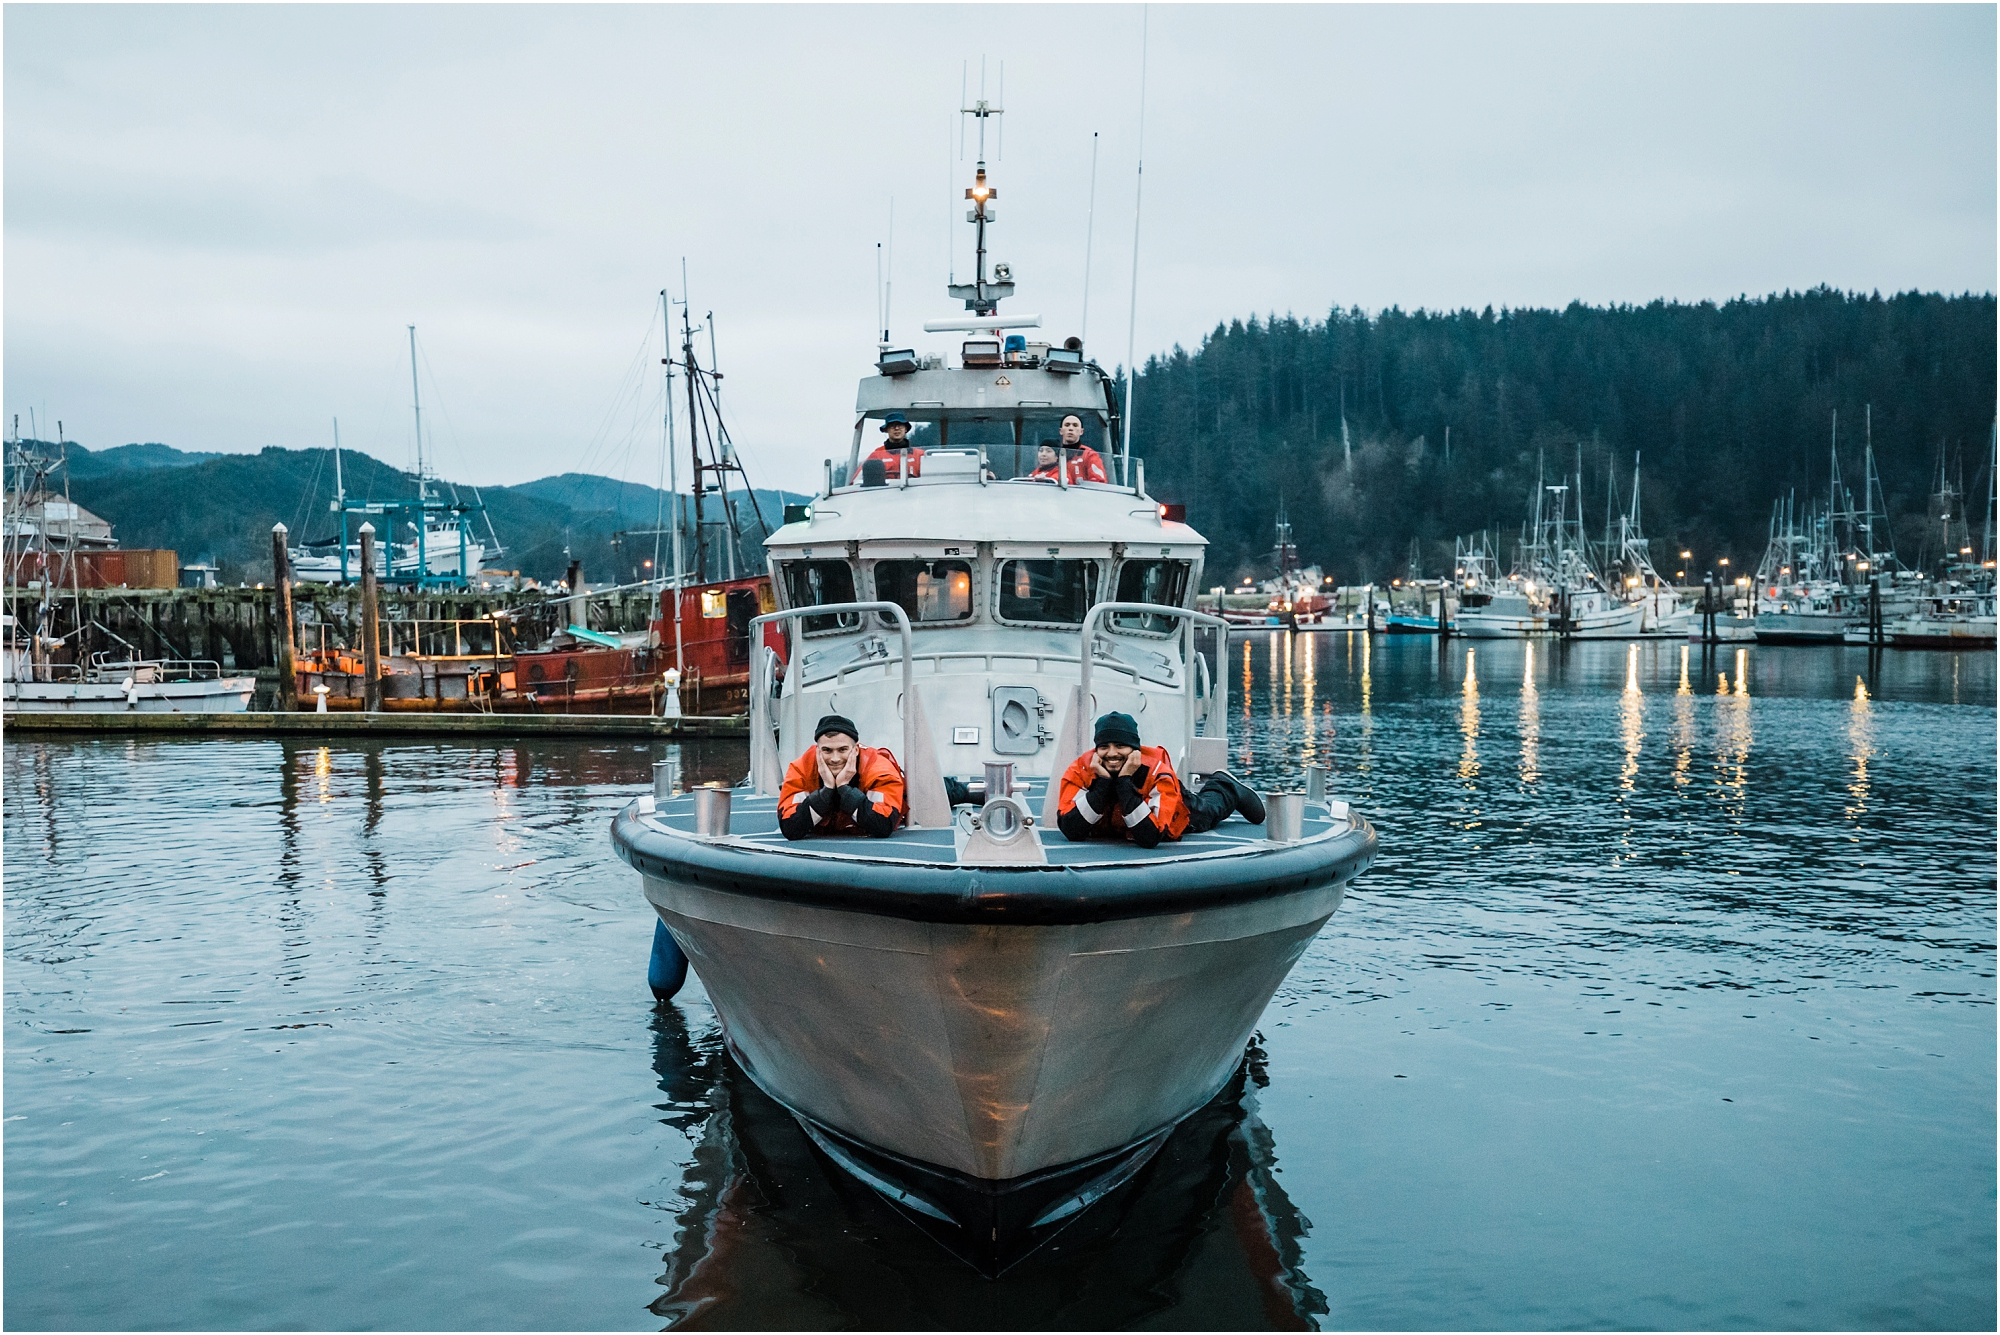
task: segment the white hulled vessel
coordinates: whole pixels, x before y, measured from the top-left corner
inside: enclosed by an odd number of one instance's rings
[[[1123,453],[1113,381],[1080,348],[1033,339],[1039,316],[997,314],[1012,276],[984,261],[993,192],[982,161],[969,197],[980,248],[974,282],[952,286],[971,314],[924,327],[958,337],[955,359],[888,345],[860,386],[845,469],[828,460],[821,494],[766,542],[781,609],[753,623],[752,772],[718,827],[711,794],[639,799],[615,817],[613,842],[704,984],[742,1070],[793,1113],[828,1156],[986,1274],[998,1273],[1122,1182],[1231,1078],[1268,1000],[1376,851],[1374,829],[1340,801],[1309,803],[1297,831],[1238,821],[1145,851],[1122,843],[1070,843],[1056,832],[1050,784],[1087,747],[1093,718],[1115,709],[1136,717],[1147,744],[1165,747],[1185,782],[1227,763],[1225,681],[1195,635],[1223,624],[1194,610],[1206,540],[1146,492],[1142,462]],[[810,746],[813,723],[828,712],[853,718],[865,743],[892,747],[908,775],[910,825],[885,839],[784,840],[774,814],[783,762]],[[1074,411],[1105,449],[1108,482],[1021,477],[1034,446]],[[890,479],[862,456],[875,427],[894,412],[914,423],[925,453]],[[1014,792],[986,791],[983,806],[950,808],[944,778],[970,779],[1011,764]],[[782,624],[788,652],[767,648],[759,625]]]

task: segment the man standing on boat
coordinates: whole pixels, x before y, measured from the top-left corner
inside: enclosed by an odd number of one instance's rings
[[[900,479],[904,457],[908,458],[911,478],[919,477],[921,473],[921,460],[925,451],[909,442],[909,420],[901,413],[891,413],[884,420],[881,428],[887,439],[867,456],[868,460],[884,461],[885,477],[889,479]]]
[[[1038,449],[1037,467],[1030,476],[1050,480],[1058,478],[1058,450],[1063,458],[1062,467],[1067,470],[1067,480],[1072,485],[1082,482],[1106,482],[1108,478],[1102,458],[1097,451],[1082,444],[1083,423],[1079,414],[1071,413],[1064,416],[1059,426],[1060,443],[1044,442]]]
[[[1058,805],[1058,828],[1072,841],[1120,837],[1145,849],[1213,828],[1235,811],[1256,825],[1266,816],[1259,795],[1223,770],[1212,773],[1202,791],[1187,801],[1165,748],[1142,745],[1136,722],[1130,715],[1113,711],[1096,720],[1093,749],[1078,757],[1062,775]]]
[[[889,836],[901,823],[906,812],[904,779],[899,765],[889,750],[860,746],[856,724],[842,715],[826,715],[816,724],[814,745],[788,767],[777,804],[781,831],[789,840],[828,835]]]

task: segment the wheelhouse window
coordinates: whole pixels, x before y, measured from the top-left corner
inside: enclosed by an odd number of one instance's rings
[[[1192,563],[1182,560],[1127,560],[1120,567],[1115,601],[1147,603],[1176,607],[1183,606]],[[1177,628],[1179,619],[1148,613],[1117,613],[1111,617],[1113,625],[1121,630],[1166,634]]]
[[[902,607],[913,623],[963,622],[971,619],[973,611],[971,566],[968,562],[947,560],[911,560],[907,561],[878,561],[873,568],[878,599],[895,603]]]
[[[856,602],[852,570],[845,561],[830,560],[788,562],[783,568],[788,606],[794,608]],[[849,612],[801,618],[803,632],[808,634],[857,629],[860,624],[859,613]]]
[[[1091,560],[1009,560],[1000,564],[998,614],[1005,621],[1079,625],[1096,599],[1098,580],[1097,563]]]

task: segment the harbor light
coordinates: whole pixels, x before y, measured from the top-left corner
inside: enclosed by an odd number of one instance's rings
[[[1857,563],[1857,571],[1866,571],[1869,567],[1869,562],[1862,561]]]
[[[1690,550],[1684,550],[1680,553],[1682,560],[1692,560],[1692,554]]]

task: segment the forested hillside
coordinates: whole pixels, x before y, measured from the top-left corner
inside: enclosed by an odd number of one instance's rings
[[[111,523],[123,546],[175,548],[184,562],[218,561],[225,583],[254,582],[270,578],[270,531],[276,522],[287,524],[293,544],[338,538],[340,520],[328,509],[335,490],[332,451],[267,448],[255,455],[192,454],[161,445],[125,446],[95,453],[71,443],[66,449],[73,499]],[[510,487],[474,488],[446,482],[433,484],[444,498],[483,502],[502,549],[485,564],[545,581],[561,578],[571,557],[583,560],[587,579],[597,585],[642,579],[655,550],[655,516],[670,514],[656,488],[592,475],[567,474]],[[415,478],[361,453],[341,456],[348,497],[390,500],[415,498]],[[745,500],[738,507],[745,538],[738,556],[741,568],[762,569],[763,556],[755,521]],[[783,503],[805,497],[764,490],[756,499],[771,529],[781,524]],[[683,495],[684,524],[693,529],[688,497]],[[475,535],[486,535],[486,521],[475,518]],[[716,502],[709,501],[705,519],[717,519]]]
[[[1544,459],[1553,483],[1583,460],[1585,507],[1594,529],[1604,513],[1608,478],[1628,500],[1635,453],[1641,456],[1643,523],[1657,554],[1694,548],[1698,567],[1729,554],[1738,568],[1761,555],[1772,500],[1785,492],[1824,495],[1833,412],[1838,411],[1842,476],[1860,490],[1864,420],[1868,417],[1902,556],[1914,560],[1941,452],[1949,478],[1984,499],[1996,384],[1995,299],[1990,295],[1850,295],[1826,289],[1723,303],[1439,313],[1334,311],[1324,322],[1272,316],[1217,327],[1198,347],[1147,360],[1137,386],[1133,450],[1146,459],[1150,491],[1188,504],[1189,520],[1211,538],[1210,582],[1267,571],[1274,515],[1282,497],[1304,561],[1324,564],[1342,583],[1403,574],[1414,538],[1429,575],[1448,565],[1453,536],[1493,527],[1504,566]]]

